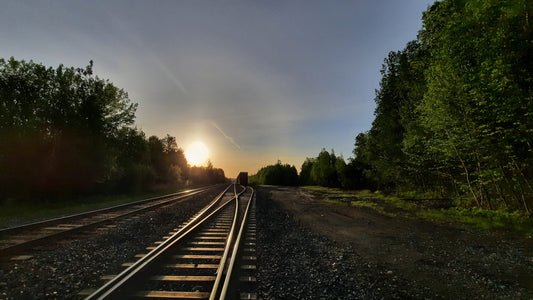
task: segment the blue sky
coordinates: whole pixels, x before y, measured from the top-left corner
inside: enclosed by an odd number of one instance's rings
[[[203,141],[210,151],[213,164],[224,169],[230,178],[240,171],[256,172],[260,167],[280,160],[300,167],[305,158],[316,156],[322,148],[333,149],[346,158],[351,157],[355,135],[370,128],[373,117],[375,89],[379,87],[381,65],[388,52],[402,49],[408,41],[415,39],[421,24],[422,13],[433,1],[426,0],[294,1],[194,1],[0,1],[0,57],[30,60],[54,67],[62,63],[67,66],[84,67],[93,59],[95,74],[110,81],[127,92],[133,102],[138,103],[136,125],[149,135],[163,136],[168,133],[176,137],[179,145],[184,148],[197,139]]]

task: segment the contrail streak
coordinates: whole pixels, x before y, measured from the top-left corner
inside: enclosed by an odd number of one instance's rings
[[[228,136],[215,122],[211,122],[212,125],[228,140],[236,147],[240,150],[241,148],[235,141],[232,137]]]
[[[161,60],[152,49],[149,48],[142,40],[142,39],[126,26],[120,19],[113,16],[109,11],[104,11],[116,25],[119,29],[123,31],[128,38],[135,43],[144,52],[148,54],[148,56],[154,60],[158,68],[162,70],[163,73],[170,78],[183,94],[188,94],[187,90],[181,80],[179,80],[178,76],[171,71]]]
[[[154,59],[156,63],[156,64],[174,83],[181,91],[182,93],[187,95],[188,94],[186,89],[182,82],[178,79],[177,75],[171,72],[168,68],[157,56],[152,53],[150,53],[153,60]]]

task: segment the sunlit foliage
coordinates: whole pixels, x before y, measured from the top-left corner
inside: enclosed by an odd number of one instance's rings
[[[371,130],[356,137],[355,160],[366,165],[363,171],[366,176],[376,182],[380,188],[402,190],[438,191],[443,196],[466,198],[472,201],[469,205],[492,209],[499,208],[522,209],[530,213],[533,202],[533,146],[533,33],[530,23],[533,7],[532,1],[473,0],[469,1],[447,0],[435,2],[423,15],[423,27],[417,40],[409,43],[404,50],[390,53],[383,67],[381,84],[376,96],[376,117]]]

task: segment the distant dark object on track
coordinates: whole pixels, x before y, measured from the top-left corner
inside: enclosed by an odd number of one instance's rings
[[[238,176],[237,175],[236,183],[241,185],[246,186],[248,185],[248,172],[240,172]]]

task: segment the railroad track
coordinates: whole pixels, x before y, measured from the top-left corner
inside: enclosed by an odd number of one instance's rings
[[[238,279],[255,283],[255,276],[240,276],[244,273],[235,272],[236,269],[248,272],[255,269],[255,233],[254,190],[233,184],[215,198],[210,204],[162,241],[156,242],[157,246],[149,247],[150,253],[138,255],[139,259],[135,262],[126,264],[128,267],[118,275],[114,276],[105,284],[86,298],[87,300],[94,299],[157,298],[190,299],[224,299],[228,294],[233,300],[235,294],[240,294],[248,299],[255,299],[253,292],[243,292],[242,288],[250,290],[254,287],[239,284]],[[235,286],[241,286],[241,291],[236,291]]]
[[[61,240],[67,236],[72,236],[98,227],[105,226],[114,227],[113,222],[124,219],[131,218],[135,218],[135,215],[143,212],[167,205],[171,205],[183,201],[192,196],[206,191],[210,188],[199,188],[158,197],[146,199],[134,202],[63,217],[43,221],[0,230],[0,258],[6,259],[10,256],[40,247],[47,247]]]

